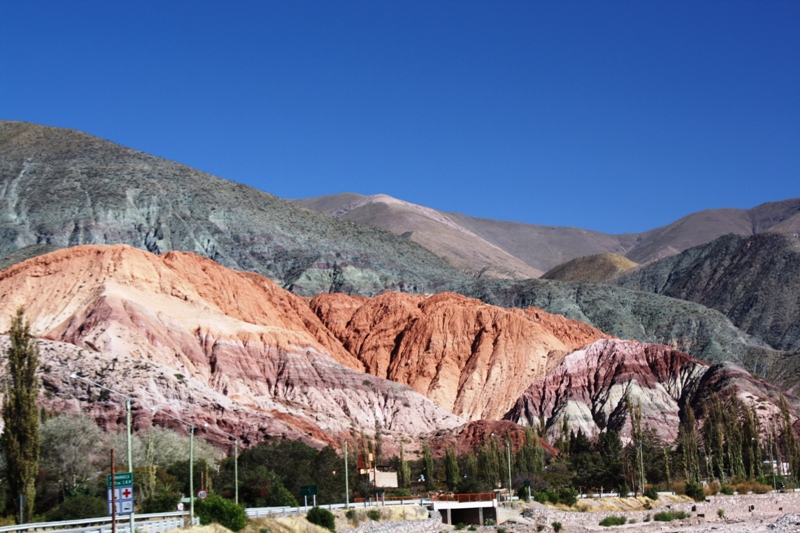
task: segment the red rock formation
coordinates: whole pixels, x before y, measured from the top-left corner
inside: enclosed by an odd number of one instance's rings
[[[654,429],[661,438],[671,442],[677,436],[680,404],[687,403],[697,408],[710,393],[735,394],[749,404],[761,401],[758,413],[765,421],[776,415],[779,390],[729,363],[711,366],[667,346],[611,339],[602,339],[565,357],[559,366],[528,389],[504,418],[523,424],[538,424],[541,419],[546,419],[549,439],[552,443],[559,437],[563,417],[568,416],[569,429],[592,436],[608,427],[626,436],[630,435],[630,421],[625,404],[626,397],[641,405],[644,424]],[[797,409],[799,399],[790,397],[791,404]]]
[[[451,412],[470,420],[498,418],[509,409],[526,388],[558,363],[570,351],[607,336],[586,324],[549,314],[537,309],[503,309],[452,293],[440,293],[433,296],[385,293],[369,300],[336,294],[320,294],[311,301],[311,308],[349,352],[361,362],[368,373],[409,385]]]
[[[387,431],[413,435],[461,425],[462,421],[404,386],[357,372],[362,364],[349,354],[311,311],[304,299],[294,296],[260,275],[232,271],[193,254],[171,252],[160,257],[127,246],[79,246],[35,258],[0,272],[0,329],[7,329],[12,311],[23,305],[33,327],[42,337],[83,347],[81,360],[74,365],[52,364],[54,383],[65,383],[67,365],[108,386],[130,393],[141,403],[189,414],[199,420],[213,419],[215,423],[240,414],[246,424],[287,435],[325,432],[332,437],[354,425],[372,429],[378,420]],[[132,381],[133,369],[146,366],[151,369]],[[253,429],[239,428],[245,435]],[[99,369],[94,360],[105,363]]]

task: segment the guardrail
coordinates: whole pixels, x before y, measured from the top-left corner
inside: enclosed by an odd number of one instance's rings
[[[62,533],[112,533],[111,517],[97,517],[99,518],[51,522],[39,522],[0,527],[0,533],[36,533],[52,531]],[[189,522],[185,512],[170,512],[168,513],[138,514],[134,517],[135,521],[134,528],[142,533],[162,533],[184,527]],[[125,514],[117,517],[117,533],[130,533],[130,522]]]
[[[443,501],[463,503],[491,501],[497,499],[496,493],[493,492],[489,493],[478,493],[456,494],[440,494],[432,495],[431,498],[434,501]]]
[[[285,516],[306,513],[312,506],[300,506],[298,507],[273,507],[247,508],[246,512],[249,518],[256,518],[277,515]],[[424,498],[419,498],[407,497],[403,499],[380,501],[368,501],[353,502],[349,504],[349,507],[362,507],[383,506],[412,504],[423,505],[429,505],[432,503],[430,499]],[[320,505],[318,506],[329,510],[338,509],[342,509],[346,507],[345,503],[331,504]]]

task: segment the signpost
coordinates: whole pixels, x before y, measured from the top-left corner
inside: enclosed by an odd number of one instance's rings
[[[300,488],[301,494],[304,498],[304,505],[307,509],[308,505],[308,501],[307,500],[308,496],[313,496],[313,506],[316,507],[317,485],[309,485],[307,486],[301,486]]]
[[[198,491],[197,496],[198,499],[203,500],[207,498],[207,491],[203,490],[199,490],[201,491]]]
[[[115,514],[133,514],[134,506],[133,473],[129,472],[115,473],[112,480],[112,475],[107,475],[108,514],[112,514],[112,505],[115,505]]]

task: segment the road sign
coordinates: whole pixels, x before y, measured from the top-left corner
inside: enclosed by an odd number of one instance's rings
[[[524,487],[530,487],[530,481],[526,480],[525,482],[524,480]]]
[[[133,472],[123,472],[121,473],[116,473],[114,476],[116,488],[123,486],[133,486]],[[111,476],[109,473],[107,476],[107,487],[109,490],[112,486],[111,480]]]
[[[206,499],[207,495],[208,495],[206,491],[205,490],[201,490],[197,492],[197,497],[202,500]]]
[[[112,502],[115,506],[116,510],[116,514],[130,514],[134,512],[134,503],[133,474],[129,472],[114,474],[114,489],[112,495],[112,483],[111,474],[107,475],[107,493],[108,515],[112,514]]]
[[[307,486],[302,486],[300,487],[301,495],[304,496],[313,496],[317,495],[317,485],[311,485]]]
[[[179,502],[177,505],[177,511],[183,511],[184,509],[184,504]]]

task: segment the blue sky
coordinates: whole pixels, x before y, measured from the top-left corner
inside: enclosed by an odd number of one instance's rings
[[[77,129],[288,198],[307,197],[339,192],[382,193],[442,210],[483,217],[540,224],[577,226],[607,232],[644,231],[704,208],[741,207],[800,196],[800,1],[717,2],[532,2],[240,1],[236,2],[5,0],[0,7],[0,118]]]

